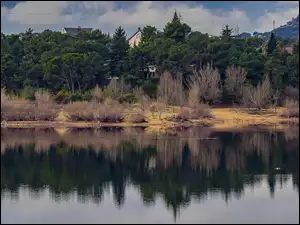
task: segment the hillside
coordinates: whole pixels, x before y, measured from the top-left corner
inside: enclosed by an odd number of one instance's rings
[[[276,34],[276,36],[286,39],[287,38],[297,38],[299,35],[299,14],[297,17],[292,19],[292,20],[287,22],[286,24],[279,27],[269,32],[260,33],[256,32],[253,33],[253,36],[259,36],[265,38],[269,38],[272,32]]]

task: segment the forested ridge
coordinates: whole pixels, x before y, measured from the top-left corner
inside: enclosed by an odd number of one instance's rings
[[[36,34],[30,29],[21,34],[14,34],[6,35],[1,32],[1,86],[8,92],[20,93],[24,88],[45,89],[55,94],[64,89],[70,93],[83,93],[92,89],[97,85],[103,87],[109,82],[108,77],[123,77],[132,87],[139,86],[155,90],[158,76],[167,70],[175,78],[178,74],[182,74],[184,86],[187,77],[209,63],[220,72],[221,84],[225,84],[226,69],[234,66],[243,68],[247,71],[246,82],[255,85],[263,81],[266,76],[270,79],[273,90],[283,91],[288,87],[299,88],[299,40],[294,43],[292,53],[288,53],[283,46],[288,41],[277,38],[273,33],[268,42],[256,37],[242,38],[234,37],[231,28],[227,26],[221,31],[220,37],[213,37],[198,31],[192,31],[189,25],[185,23],[175,12],[171,21],[167,23],[162,32],[152,26],[145,26],[142,30],[142,42],[137,46],[130,49],[125,31],[122,27],[118,27],[112,37],[99,30],[94,30],[90,33],[82,32],[75,36],[48,30]],[[147,79],[148,65],[155,65],[157,69],[155,78]]]

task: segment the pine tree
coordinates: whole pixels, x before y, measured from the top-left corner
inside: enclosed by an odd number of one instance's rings
[[[224,29],[222,29],[221,35],[223,36],[221,37],[226,37],[230,38],[232,35],[233,29],[229,29],[229,25],[226,25]]]
[[[115,32],[113,36],[110,51],[110,63],[109,61],[110,75],[113,76],[119,76],[123,75],[126,71],[126,67],[125,63],[128,57],[129,50],[129,46],[128,42],[126,38],[126,34],[123,28],[119,27],[118,27]]]
[[[272,54],[275,50],[277,45],[277,40],[274,33],[272,33],[270,37],[270,39],[267,45],[267,53],[268,55]]]
[[[145,42],[147,42],[151,40],[155,40],[154,39],[157,34],[157,29],[155,27],[151,26],[145,26],[142,31],[142,40],[140,41]]]
[[[181,22],[181,20],[178,15],[176,11],[175,11],[171,22],[168,22],[164,29],[164,33],[165,37],[173,39],[177,42],[184,42],[185,38],[187,35],[191,30],[191,28],[186,24]]]

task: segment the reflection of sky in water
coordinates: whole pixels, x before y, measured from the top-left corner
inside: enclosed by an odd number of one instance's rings
[[[69,197],[67,201],[62,201],[56,202],[50,197],[51,195],[48,190],[44,191],[37,197],[33,197],[25,187],[20,189],[18,199],[10,197],[8,193],[2,193],[1,208],[1,222],[4,223],[103,223],[170,223],[174,222],[172,213],[167,208],[162,197],[157,197],[156,203],[150,206],[145,206],[142,201],[139,193],[137,189],[130,185],[126,187],[126,196],[125,203],[121,209],[117,208],[113,200],[113,195],[111,190],[106,192],[103,199],[99,205],[91,202],[79,203],[75,194]],[[206,198],[199,200],[193,198],[190,204],[186,207],[181,209],[177,217],[176,223],[299,223],[299,195],[293,184],[291,176],[283,186],[276,184],[274,198],[271,198],[266,178],[265,176],[263,181],[258,183],[253,187],[246,186],[243,196],[239,199],[235,197],[231,198],[227,204],[219,193],[213,194],[208,194]]]

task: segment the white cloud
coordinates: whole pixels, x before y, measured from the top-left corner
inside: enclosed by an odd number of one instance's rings
[[[278,1],[278,4],[281,5],[298,5],[299,7],[299,1]]]
[[[7,19],[7,18],[9,14],[9,10],[5,7],[1,7],[1,21]]]
[[[8,19],[9,22],[16,22],[22,24],[58,24],[62,21],[63,17],[62,12],[63,8],[67,6],[68,2],[63,1],[51,2],[50,1],[40,2],[26,1],[28,2],[22,2],[17,4],[13,9],[9,10],[9,14]]]
[[[277,26],[284,24],[299,13],[299,3],[291,1],[285,2],[277,2],[278,8],[275,12],[266,11],[265,14],[254,20],[250,19],[246,12],[239,9],[232,9],[228,11],[213,11],[201,5],[193,6],[189,6],[183,2],[173,2],[167,5],[163,2],[159,2],[145,1],[137,2],[130,7],[122,8],[117,8],[116,2],[95,2],[83,1],[79,2],[71,1],[45,2],[33,2],[27,1],[18,3],[15,7],[11,9],[1,6],[1,28],[2,32],[21,32],[30,27],[37,31],[48,29],[59,29],[65,26],[77,26],[98,28],[107,32],[111,32],[119,25],[123,26],[127,31],[132,32],[138,27],[142,27],[146,25],[151,25],[156,26],[159,30],[163,28],[167,22],[171,20],[173,14],[175,9],[182,14],[184,22],[190,25],[192,29],[211,34],[218,35],[225,24],[228,24],[233,27],[239,26],[241,32],[246,31],[250,32],[257,31],[262,32],[272,30],[272,21],[275,20]],[[284,8],[279,6],[284,4]]]

